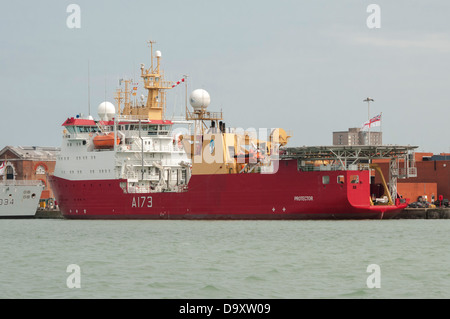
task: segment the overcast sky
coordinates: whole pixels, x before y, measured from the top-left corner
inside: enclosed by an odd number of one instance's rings
[[[90,97],[91,113],[96,117],[98,104],[105,100],[114,102],[113,94],[121,77],[138,78],[140,63],[150,64],[150,50],[146,42],[150,40],[157,41],[153,49],[162,51],[162,63],[167,80],[178,81],[185,74],[189,75],[189,92],[197,88],[207,89],[211,97],[210,111],[223,110],[227,127],[256,128],[281,127],[294,133],[290,146],[332,145],[332,132],[361,126],[368,116],[367,104],[362,101],[369,96],[375,100],[370,107],[371,117],[381,113],[384,144],[418,145],[419,151],[450,152],[450,112],[448,95],[450,83],[450,2],[445,0],[371,1],[354,0],[292,1],[239,0],[217,1],[183,0],[161,1],[111,0],[80,1],[42,0],[37,1],[3,1],[0,16],[0,86],[1,90],[0,147],[14,145],[60,146],[63,121],[79,113],[88,114],[88,60],[90,67]],[[180,113],[184,106],[185,88],[179,85],[168,92],[168,114]],[[65,11],[72,2],[80,7],[80,28],[68,28],[66,19],[72,14]],[[379,28],[369,28],[366,21],[373,12],[366,12],[369,4],[377,4],[381,10]]]

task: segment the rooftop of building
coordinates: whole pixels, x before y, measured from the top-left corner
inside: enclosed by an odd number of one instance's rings
[[[60,147],[53,147],[31,146],[5,146],[0,152],[0,159],[8,151],[9,151],[16,155],[20,159],[26,159],[33,160],[31,159],[48,160],[56,160],[56,158],[60,152]]]

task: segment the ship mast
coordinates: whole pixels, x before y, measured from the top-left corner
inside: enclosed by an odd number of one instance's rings
[[[166,93],[165,90],[172,88],[172,82],[164,80],[164,75],[160,64],[161,54],[160,50],[155,52],[156,62],[156,68],[154,64],[153,45],[156,41],[148,41],[151,49],[151,64],[150,68],[146,69],[144,64],[141,64],[141,76],[143,79],[144,87],[148,92],[146,104],[142,106],[132,106],[130,102],[127,106],[126,103],[123,110],[123,115],[129,115],[136,116],[140,119],[163,120],[165,112]]]
[[[131,80],[124,79],[120,79],[119,82],[119,86],[121,86],[122,82],[126,83],[125,84],[125,88],[124,92],[121,88],[119,88],[116,90],[114,99],[116,100],[118,108],[118,114],[121,114],[121,105],[122,99],[124,102],[124,111],[125,109],[129,109],[131,108],[131,104],[130,99],[131,90],[129,90],[129,85],[131,81]]]

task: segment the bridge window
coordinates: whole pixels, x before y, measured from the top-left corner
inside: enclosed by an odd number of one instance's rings
[[[355,184],[359,183],[359,175],[351,175],[350,178],[350,183],[355,183]]]
[[[157,135],[158,126],[156,125],[150,125],[148,128],[148,135]]]
[[[345,179],[344,175],[338,175],[337,178],[337,183],[340,184],[344,184],[345,180]]]
[[[329,180],[330,180],[329,176],[322,176],[322,183],[325,184],[329,184]]]

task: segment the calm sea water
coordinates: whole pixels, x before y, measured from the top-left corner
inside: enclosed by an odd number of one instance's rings
[[[0,298],[187,298],[191,299],[216,298],[401,298],[450,298],[450,220],[320,221],[79,221],[51,219],[32,220],[0,220],[1,245],[0,250]],[[76,273],[67,272],[67,267],[72,264],[79,265],[80,288],[68,288],[67,279]],[[379,288],[368,288],[366,279],[373,274],[366,269],[371,264],[379,265]]]

